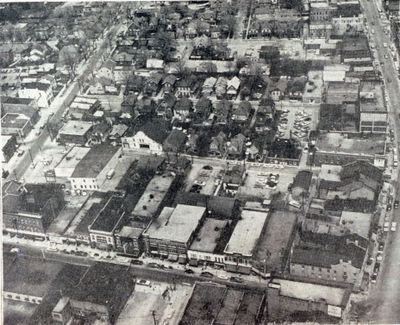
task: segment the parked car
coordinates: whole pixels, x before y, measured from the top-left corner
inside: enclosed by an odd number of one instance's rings
[[[194,274],[195,272],[191,269],[185,269],[185,271],[184,272],[188,274]]]
[[[151,285],[150,281],[142,279],[138,279],[136,282],[136,284],[140,285],[149,286]]]
[[[23,155],[25,152],[24,150],[20,149],[18,149],[17,152],[17,156],[19,156],[19,157]]]
[[[130,263],[133,265],[142,265],[145,263],[143,261],[139,260],[132,259]]]
[[[388,232],[389,231],[390,223],[388,222],[384,222],[383,230],[384,232]]]
[[[395,209],[399,208],[399,200],[395,200],[394,203],[394,207]]]
[[[371,276],[371,283],[376,283],[377,277],[377,275],[373,274]]]
[[[20,251],[20,249],[16,247],[12,248],[10,251],[10,253],[14,253],[18,254]]]
[[[397,222],[392,222],[391,227],[391,231],[396,231],[397,229]]]
[[[377,262],[374,267],[373,274],[378,275],[380,268],[380,264],[381,263]]]
[[[200,276],[201,275],[203,277],[209,278],[213,278],[214,275],[212,273],[208,272],[204,271],[206,272],[201,272]]]
[[[376,261],[381,262],[383,260],[383,256],[382,253],[378,253],[376,257]]]
[[[156,263],[150,262],[152,263],[148,263],[147,266],[151,268],[158,268],[159,270],[160,266],[160,265]]]
[[[384,243],[382,242],[380,243],[379,244],[378,249],[378,253],[382,253],[384,249]]]
[[[243,279],[239,277],[235,277],[233,275],[230,279],[230,281],[238,283],[242,283],[243,281]]]

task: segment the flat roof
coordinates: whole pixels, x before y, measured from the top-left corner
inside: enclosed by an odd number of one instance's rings
[[[255,247],[258,240],[264,227],[268,215],[266,212],[262,212],[249,210],[242,210],[241,218],[238,222],[226,247],[224,252],[228,254],[240,254],[244,256],[252,256],[254,252]]]
[[[316,301],[321,300],[325,300],[329,305],[338,306],[342,306],[344,299],[346,296],[346,289],[342,288],[327,286],[305,282],[300,282],[282,279],[273,279],[272,284],[280,284],[280,295],[293,298],[307,301],[309,300]]]
[[[363,237],[368,239],[370,229],[372,220],[372,214],[368,213],[355,212],[349,211],[343,211],[341,216],[340,223],[341,224],[348,229],[353,233],[357,234]]]
[[[154,219],[144,233],[144,235],[155,239],[173,241],[183,243],[187,243],[189,240],[192,234],[196,229],[199,223],[206,211],[206,207],[202,207],[178,204],[175,209],[168,207],[164,208],[162,212],[158,218]]]
[[[83,103],[92,104],[92,105],[98,102],[99,101],[95,98],[85,97],[81,96],[77,96],[73,101],[73,103]]]
[[[71,135],[82,136],[86,134],[93,127],[93,123],[91,122],[75,120],[69,120],[68,122],[64,124],[62,128],[60,129],[59,134],[67,135]]]
[[[327,133],[325,134],[320,134],[317,138],[316,142],[316,146],[318,151],[332,152],[340,152],[352,154],[377,155],[384,155],[385,140],[385,136],[373,135],[372,138],[365,139],[356,137],[346,137],[339,133]]]
[[[2,128],[13,128],[20,129],[24,127],[29,121],[29,118],[22,114],[8,113],[3,116],[1,120],[1,124]]]
[[[125,212],[123,205],[123,198],[115,196],[112,196],[107,202],[102,210],[98,214],[94,221],[89,227],[89,231],[95,231],[112,232],[116,227],[119,223]]]
[[[332,165],[322,164],[321,167],[319,175],[319,178],[325,180],[330,181],[339,182],[341,181],[340,174],[342,170],[342,166],[338,165]]]
[[[60,235],[64,233],[80,209],[80,207],[71,207],[67,206],[62,210],[61,210],[57,217],[56,217],[50,225],[47,231],[47,233],[52,234],[58,234]]]
[[[152,179],[148,184],[145,191],[140,198],[135,207],[132,213],[132,215],[145,218],[150,218],[154,217],[158,210],[161,204],[169,190],[172,184],[175,179],[175,174],[169,172],[162,175],[155,175]]]
[[[46,295],[51,286],[52,281],[56,278],[58,274],[61,270],[63,265],[62,263],[39,259],[32,259],[15,257],[15,259],[5,259],[4,266],[4,270],[6,270],[3,274],[4,280],[3,284],[4,286],[3,290],[6,292],[10,292],[42,297]]]
[[[387,112],[387,108],[385,104],[383,90],[382,85],[378,83],[370,82],[362,82],[360,89],[360,112],[380,112],[384,113]]]
[[[93,178],[97,176],[107,165],[112,158],[119,152],[120,148],[116,146],[112,146],[105,144],[99,144],[101,145],[92,146],[90,150],[77,165],[71,177],[72,178]]]
[[[223,229],[228,225],[228,220],[221,220],[210,218],[206,218],[199,232],[190,247],[190,250],[213,253],[218,245],[218,240],[220,239]]]

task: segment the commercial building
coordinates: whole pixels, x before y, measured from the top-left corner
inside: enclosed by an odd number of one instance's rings
[[[266,212],[247,210],[243,210],[240,218],[224,250],[225,260],[225,267],[227,271],[237,272],[249,274],[252,266],[252,259],[255,254],[258,241],[262,233],[265,229],[266,222],[269,214]]]
[[[12,135],[2,135],[1,138],[1,153],[0,151],[1,158],[1,162],[4,163],[8,162],[14,154],[16,150],[17,146],[16,136]]]
[[[23,236],[32,237],[46,237],[46,232],[52,221],[56,218],[58,214],[64,206],[64,194],[60,184],[23,184],[13,181],[9,181],[3,184],[3,230],[12,233]]]
[[[39,113],[37,100],[31,98],[9,97],[1,97],[1,108],[2,114],[12,113],[13,114],[20,114],[25,115],[30,118],[31,123],[34,124],[38,121],[39,117]]]
[[[31,130],[32,130],[33,126],[29,118],[25,115],[21,114],[7,113],[1,119],[1,135],[15,135],[18,139],[22,139],[26,137]]]
[[[102,249],[114,249],[116,245],[115,240],[114,234],[117,228],[122,225],[126,216],[126,212],[123,203],[123,198],[115,196],[111,196],[103,207],[98,214],[91,225],[89,225],[88,229],[90,236],[90,242],[96,247]]]
[[[360,90],[360,127],[359,131],[365,133],[375,133],[386,134],[388,121],[388,114],[383,94],[383,87],[380,83],[362,82]]]
[[[69,120],[68,122],[64,124],[62,128],[59,131],[58,137],[58,141],[62,144],[76,144],[83,145],[87,143],[90,137],[93,126],[94,126],[92,122],[73,120]]]
[[[195,234],[200,227],[206,215],[206,210],[204,207],[200,207],[187,205],[177,205],[176,208],[166,207],[164,208],[159,216],[153,220],[143,234],[143,239],[145,244],[145,248],[148,254],[157,255],[168,257],[172,260],[178,260],[179,256],[186,256],[187,251],[194,239]]]
[[[94,113],[95,113],[95,111],[101,107],[100,101],[94,98],[87,97],[81,96],[77,96],[73,101],[70,106],[69,108],[69,112],[75,117],[80,118],[84,116],[85,115],[90,115]]]
[[[21,88],[18,93],[20,98],[30,98],[38,101],[38,107],[43,108],[49,108],[50,105],[53,99],[53,91],[52,87],[50,83],[38,81],[33,81],[35,82],[30,82],[22,83]]]
[[[286,321],[292,315],[300,315],[309,316],[314,322],[323,323],[331,323],[336,322],[341,319],[348,306],[349,298],[351,293],[350,289],[338,287],[284,279],[274,279],[269,285],[267,290],[268,312],[268,317],[269,321],[278,323]],[[321,313],[323,318],[320,320],[316,314]],[[325,318],[326,316],[334,318],[329,319]]]
[[[117,165],[120,153],[120,148],[103,144],[92,147],[88,153],[82,158],[76,166],[74,171],[69,178],[73,190],[77,190],[92,191],[100,189],[100,188],[106,179],[107,173]]]
[[[167,172],[161,175],[155,175],[152,180],[148,184],[146,189],[140,198],[131,214],[134,220],[135,219],[149,222],[153,218],[157,216],[161,211],[165,203],[171,195],[173,185],[176,179],[176,175],[171,172]]]

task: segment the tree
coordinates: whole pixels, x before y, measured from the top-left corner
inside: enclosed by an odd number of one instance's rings
[[[216,73],[217,72],[217,68],[216,64],[215,64],[211,62],[204,62],[200,64],[200,68],[199,71],[204,72],[208,74],[212,73]]]
[[[72,79],[74,79],[76,75],[76,68],[79,61],[79,55],[78,51],[76,47],[72,45],[67,45],[69,46],[65,46],[60,50],[59,57],[59,64],[63,66],[66,66],[69,70],[71,80]]]
[[[233,15],[227,15],[222,18],[222,24],[226,26],[226,30],[228,33],[228,38],[231,38],[235,32],[237,24],[236,17]]]
[[[188,76],[190,74],[190,70],[187,66],[186,68],[184,61],[183,63],[183,60],[179,60],[175,65],[176,74],[181,78]]]
[[[160,50],[162,59],[166,61],[170,60],[172,51],[175,50],[175,41],[169,34],[165,32],[160,30],[155,35],[154,40],[155,38],[155,43],[159,50]]]

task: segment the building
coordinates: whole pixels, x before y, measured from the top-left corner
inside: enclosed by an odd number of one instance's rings
[[[267,294],[268,308],[268,321],[278,323],[286,321],[292,315],[301,315],[308,320],[320,323],[337,322],[338,319],[341,319],[347,308],[351,291],[350,289],[338,287],[284,279],[274,279],[268,286]],[[319,319],[317,315],[319,311],[324,316],[334,317],[329,320],[325,318]]]
[[[341,62],[357,66],[362,65],[371,65],[372,60],[369,46],[367,36],[359,36],[355,37],[345,37],[341,44]]]
[[[332,6],[326,2],[312,2],[314,3],[310,3],[310,21],[313,22],[330,22],[336,10],[336,7]]]
[[[103,322],[108,322],[111,324],[115,324],[121,312],[133,291],[134,287],[134,280],[129,270],[129,267],[115,264],[105,263],[96,263],[87,270],[79,281],[79,285],[74,286],[69,288],[63,292],[64,299],[69,298],[68,303],[63,304],[64,308],[70,309],[74,317],[78,319],[84,318],[85,319],[99,320]],[[64,309],[59,307],[55,312],[62,314]]]
[[[47,230],[52,222],[58,215],[64,206],[64,193],[61,184],[48,183],[44,184],[27,184],[23,185],[14,181],[8,181],[3,184],[3,230],[21,236],[37,238],[45,238]]]
[[[122,143],[123,151],[137,151],[149,153],[154,154],[161,154],[163,151],[163,144],[168,136],[168,129],[166,121],[162,120],[154,120],[156,121],[151,121],[144,124],[135,128],[132,135],[129,134],[129,130],[127,133],[122,139]]]
[[[329,82],[326,92],[326,104],[336,104],[353,103],[357,103],[359,100],[359,84],[355,83],[343,82]]]
[[[188,301],[179,324],[184,325],[198,324],[233,325],[258,325],[262,324],[262,320],[266,318],[266,298],[265,293],[255,291],[243,291],[238,289],[234,289],[223,285],[210,282],[199,282],[194,285],[192,295]]]
[[[223,249],[226,245],[229,235],[230,224],[228,220],[221,220],[210,218],[206,218],[198,233],[195,236],[195,238],[188,251],[189,264],[192,261],[214,264],[224,266],[224,260]]]
[[[8,97],[1,97],[1,111],[3,115],[8,113],[17,114],[21,114],[26,116],[31,120],[31,124],[35,124],[39,118],[39,110],[37,100],[30,98]]]
[[[128,225],[124,226],[115,232],[116,250],[126,255],[129,255],[133,257],[139,257],[143,250],[143,245],[142,234],[145,229],[145,223],[137,222],[132,222]]]
[[[247,210],[243,210],[241,216],[224,250],[225,260],[225,269],[228,271],[249,274],[251,269],[253,256],[255,255],[257,243],[265,227],[268,215],[268,213],[266,212]]]
[[[144,192],[138,201],[134,209],[130,215],[135,219],[149,222],[159,214],[165,203],[170,198],[176,179],[176,175],[171,172],[167,172],[161,175],[155,175],[152,179],[148,184]]]
[[[145,245],[146,253],[153,255],[160,255],[176,261],[181,256],[186,256],[188,250],[194,239],[195,234],[200,227],[206,215],[206,210],[204,207],[200,207],[187,205],[177,205],[176,208],[165,207],[159,216],[153,220],[143,234],[143,238]]]
[[[97,109],[101,108],[101,106],[100,101],[95,98],[93,98],[82,96],[76,96],[73,101],[69,107],[69,112],[76,118],[81,118],[85,115],[90,115],[94,114]]]
[[[239,188],[243,183],[246,177],[245,169],[246,171],[246,169],[244,165],[235,165],[227,170],[226,170],[225,174],[222,180],[223,188],[226,191],[230,193],[236,193]]]
[[[115,249],[116,245],[114,234],[117,228],[124,222],[124,218],[126,218],[126,213],[125,209],[123,205],[123,198],[115,196],[111,196],[96,217],[91,225],[89,225],[88,229],[90,236],[90,241],[92,244],[94,246],[101,249]]]
[[[62,144],[72,144],[85,145],[90,138],[93,127],[93,123],[86,121],[70,120],[63,125],[58,134],[58,141]]]
[[[17,143],[16,138],[14,135],[7,135],[9,136],[2,135],[1,138],[1,153],[0,151],[1,157],[1,162],[3,163],[7,163],[15,153],[17,147]]]
[[[365,133],[375,133],[386,134],[387,128],[388,113],[385,102],[384,103],[383,88],[380,83],[374,83],[362,82],[360,89],[360,126],[359,131]]]
[[[33,126],[29,118],[25,115],[21,114],[7,113],[1,119],[1,135],[15,135],[18,139],[22,139],[26,137],[29,133],[32,130]]]
[[[100,188],[106,179],[107,174],[110,170],[114,169],[117,164],[120,154],[121,149],[118,147],[101,144],[92,147],[88,153],[82,158],[76,166],[74,171],[69,178],[73,190],[93,191],[100,189]]]
[[[38,104],[38,107],[43,108],[49,108],[50,105],[53,99],[53,91],[52,87],[50,83],[41,82],[39,81],[32,82],[22,83],[22,87],[20,88],[18,93],[20,98],[30,98],[36,100]]]

